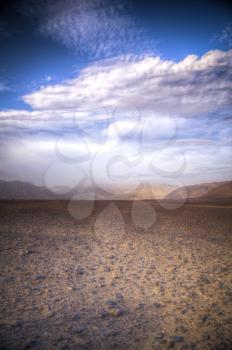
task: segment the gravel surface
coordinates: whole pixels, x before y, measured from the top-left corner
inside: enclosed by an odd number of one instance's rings
[[[132,202],[103,202],[97,202],[91,216],[82,221],[75,220],[68,212],[66,202],[0,202],[1,273],[0,338],[0,349],[42,349],[83,349],[103,350],[120,349],[214,349],[232,349],[232,209],[228,207],[200,206],[185,206],[175,210],[167,210],[150,201],[156,215],[156,221],[152,226],[144,228],[139,225],[139,220],[134,224],[131,216]],[[140,217],[144,217],[143,210],[142,205]]]

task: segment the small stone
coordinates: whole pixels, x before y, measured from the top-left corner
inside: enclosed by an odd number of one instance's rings
[[[173,343],[175,344],[176,343],[182,342],[184,338],[182,337],[184,336],[175,335],[177,336],[172,336],[171,338]]]
[[[106,319],[109,315],[106,311],[102,311],[100,316],[102,319]]]
[[[164,338],[165,336],[165,334],[163,330],[162,332],[156,335],[155,338],[155,339],[160,340]]]
[[[79,314],[77,314],[73,316],[72,319],[73,320],[80,320],[81,319],[81,315]]]
[[[37,346],[38,344],[38,342],[36,340],[32,340],[26,344],[24,348],[24,350],[31,349]]]
[[[107,337],[114,337],[119,335],[120,334],[119,331],[113,330],[112,331],[106,332],[105,335]]]
[[[144,303],[139,303],[138,306],[139,309],[144,309],[146,304]]]
[[[202,319],[203,324],[204,323],[208,321],[209,319],[208,315],[204,315]]]
[[[104,268],[104,272],[110,272],[111,271],[110,267],[106,266]]]
[[[82,327],[78,328],[73,331],[77,334],[81,334],[84,333],[85,329]]]
[[[19,252],[19,256],[23,256],[21,257],[29,255],[29,251],[26,249],[20,249]]]
[[[209,333],[204,333],[203,336],[203,340],[210,340],[211,337]]]
[[[116,297],[117,301],[122,302],[124,298],[122,294],[120,293],[116,293]]]
[[[211,282],[209,278],[207,277],[209,276],[203,275],[200,277],[200,282],[207,284],[210,284]]]
[[[114,308],[109,310],[109,314],[114,317],[116,317],[121,316],[125,313],[123,309],[119,308]]]
[[[46,275],[38,274],[40,275],[37,275],[33,278],[36,280],[42,280],[46,278]]]
[[[79,266],[79,267],[76,268],[75,271],[77,274],[82,275],[86,272],[85,271],[84,268],[83,268]]]
[[[224,288],[224,283],[223,282],[219,282],[218,285],[219,288],[222,289]]]
[[[157,308],[159,308],[163,305],[159,303],[158,303],[154,303],[154,306]]]
[[[106,301],[106,304],[111,307],[116,307],[117,305],[117,301],[115,300],[110,299]]]
[[[67,286],[65,289],[69,291],[75,290],[72,288],[74,287]]]

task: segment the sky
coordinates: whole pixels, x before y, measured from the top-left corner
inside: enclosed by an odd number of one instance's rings
[[[25,181],[44,186],[55,192],[64,192],[77,187],[82,191],[97,188],[108,193],[133,190],[142,183],[182,186],[198,183],[230,180],[232,176],[232,126],[231,122],[232,52],[232,8],[229,1],[174,1],[46,0],[0,1],[0,179]]]

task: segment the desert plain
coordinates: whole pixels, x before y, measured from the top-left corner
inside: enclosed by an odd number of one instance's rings
[[[89,350],[134,349],[138,350],[163,349],[232,349],[232,207],[228,204],[201,204],[182,205],[176,209],[168,209],[154,201],[145,202],[154,209],[155,217],[154,222],[148,227],[139,224],[139,214],[142,219],[148,210],[137,202],[137,219],[133,220],[132,213],[133,201],[97,201],[90,216],[81,221],[70,215],[67,201],[1,201],[0,206],[1,274],[0,349],[24,350],[29,349]],[[89,204],[78,202],[76,209]]]

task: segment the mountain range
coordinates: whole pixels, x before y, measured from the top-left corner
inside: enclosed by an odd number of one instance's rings
[[[170,193],[164,198],[167,200],[181,200],[185,199],[192,202],[197,201],[205,202],[224,201],[229,202],[227,201],[232,201],[232,181],[226,181],[224,182],[219,182],[205,183],[189,186],[182,187],[176,189]]]
[[[184,200],[191,201],[217,201],[219,200],[232,201],[232,181],[227,181],[225,182],[216,182],[199,184],[195,185],[176,188],[169,185],[152,185],[145,184],[140,186],[133,192],[120,198],[120,196],[116,196],[113,198],[122,199],[136,200],[155,199],[162,199],[172,201]],[[39,186],[29,183],[18,181],[6,181],[0,180],[0,199],[13,200],[13,199],[32,200],[44,200],[67,199],[75,197],[77,198],[85,199],[85,193],[80,194],[74,189],[63,194],[64,191],[60,191],[60,194],[54,193],[49,190],[45,187]],[[98,199],[105,199],[104,195],[95,197]],[[88,189],[88,192],[95,191],[92,189]]]

